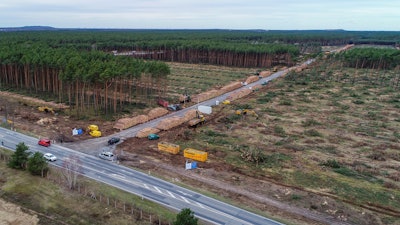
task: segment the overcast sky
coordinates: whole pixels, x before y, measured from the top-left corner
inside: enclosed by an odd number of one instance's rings
[[[277,30],[332,29],[359,30],[383,30],[400,31],[400,0],[254,0],[0,0],[0,27],[34,26],[39,25],[60,28],[130,28],[161,29],[254,29]]]

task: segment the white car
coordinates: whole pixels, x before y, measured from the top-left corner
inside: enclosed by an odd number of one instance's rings
[[[102,159],[113,161],[114,157],[113,153],[109,152],[101,152],[100,154],[99,152],[99,157]]]
[[[49,161],[56,161],[57,160],[56,156],[52,155],[54,154],[49,153],[45,153],[44,156],[45,159]]]

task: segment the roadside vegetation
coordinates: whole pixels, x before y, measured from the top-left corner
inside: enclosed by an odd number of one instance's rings
[[[0,197],[5,200],[16,204],[22,207],[24,212],[32,215],[36,215],[39,220],[39,224],[128,224],[135,224],[140,225],[151,224],[148,218],[141,219],[136,215],[132,215],[129,207],[134,205],[135,209],[143,210],[143,215],[150,213],[159,217],[164,221],[168,221],[172,224],[176,216],[175,213],[156,204],[120,190],[80,177],[76,186],[72,189],[68,186],[62,171],[54,168],[49,168],[50,177],[46,177],[34,176],[26,171],[13,169],[6,165],[6,158],[11,159],[10,162],[15,154],[8,151],[0,149],[1,160],[0,161]],[[127,204],[125,213],[120,206],[117,210],[114,205],[116,201],[123,202]],[[82,194],[83,190],[78,191],[78,186],[88,192],[86,195]],[[104,197],[103,202],[98,200]],[[104,201],[110,201],[110,204]],[[10,222],[13,219],[11,215]]]

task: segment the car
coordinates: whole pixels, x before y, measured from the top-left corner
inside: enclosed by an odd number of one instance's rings
[[[117,137],[113,137],[108,140],[108,145],[112,145],[118,143],[120,140],[121,139]]]
[[[155,140],[159,139],[159,135],[155,134],[149,134],[148,137],[149,140]]]
[[[45,153],[44,156],[45,159],[49,161],[56,161],[57,160],[56,156],[52,155],[54,154],[49,153]]]
[[[101,152],[100,154],[99,152],[99,156],[101,159],[110,160],[108,161],[113,161],[114,157],[113,153],[111,152]]]
[[[49,139],[45,139],[43,138],[39,140],[38,143],[38,144],[42,146],[49,147],[51,145],[51,141]]]

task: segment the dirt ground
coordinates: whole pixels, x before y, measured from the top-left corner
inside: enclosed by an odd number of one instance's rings
[[[5,201],[1,199],[0,200],[0,225],[34,225],[38,224],[39,220],[37,216],[26,213],[22,211],[20,207],[14,204]]]
[[[217,152],[208,156],[213,159],[206,163],[198,163],[198,170],[184,170],[185,159],[182,154],[174,155],[158,152],[157,147],[157,141],[152,141],[145,139],[131,138],[118,145],[116,150],[122,164],[136,168],[164,178],[169,181],[180,184],[184,184],[209,193],[229,199],[233,204],[262,213],[276,219],[283,218],[285,223],[296,224],[346,224],[350,215],[360,217],[359,221],[363,224],[368,224],[369,214],[362,210],[351,209],[345,204],[339,202],[329,196],[322,195],[293,187],[283,185],[272,178],[250,175],[218,159],[224,157]],[[76,141],[92,138],[87,134],[80,136],[71,136],[72,128],[84,128],[88,126],[88,121],[76,121],[62,114],[54,115],[50,113],[39,112],[36,107],[29,106],[20,102],[12,100],[8,108],[13,108],[13,114],[8,117],[13,120],[13,127],[28,133],[35,134],[42,137],[48,137],[55,140]],[[188,127],[185,125],[159,133],[161,140],[169,142],[185,141]],[[101,123],[103,136],[107,136],[117,132],[111,122]],[[293,196],[308,196],[302,199],[301,204],[292,202]],[[0,118],[4,118],[5,114],[4,100],[0,108]],[[209,120],[205,126],[216,124],[215,118]],[[309,209],[314,205],[323,206],[318,210]],[[200,131],[190,130],[194,135]]]

